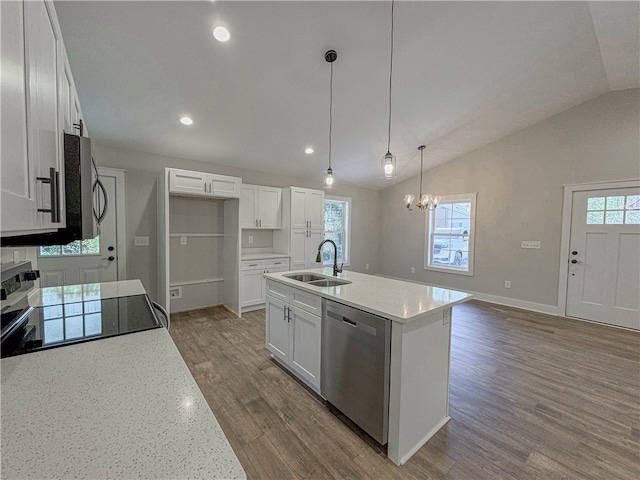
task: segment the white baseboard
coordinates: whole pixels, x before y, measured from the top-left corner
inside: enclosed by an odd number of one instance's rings
[[[518,308],[530,311],[558,316],[559,315],[559,310],[557,306],[538,303],[512,298],[465,290],[465,292],[473,295],[475,299],[491,303]],[[455,290],[455,288],[439,285],[429,284],[404,278],[395,277],[384,275],[377,275],[382,277],[426,285]]]

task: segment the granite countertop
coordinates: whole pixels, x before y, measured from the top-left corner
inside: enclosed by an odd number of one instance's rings
[[[241,254],[241,260],[243,261],[260,260],[265,259],[286,258],[290,258],[290,254],[270,253],[254,253],[250,254]]]
[[[131,334],[8,358],[1,360],[1,462],[3,478],[95,478],[106,479],[139,478],[171,478],[246,479],[245,473],[169,334],[164,328]]]
[[[28,296],[29,305],[33,307],[56,305],[86,301],[147,294],[140,280],[136,279],[130,280],[96,283],[51,287],[35,288]]]
[[[296,272],[268,273],[264,277],[304,290],[314,293],[322,297],[372,313],[397,322],[406,323],[413,321],[430,314],[470,300],[473,296],[464,292],[449,289],[359,273],[345,270],[336,277],[353,283],[334,287],[319,287],[284,277]],[[297,272],[310,272],[323,275],[329,277],[333,277],[332,268],[306,269]]]

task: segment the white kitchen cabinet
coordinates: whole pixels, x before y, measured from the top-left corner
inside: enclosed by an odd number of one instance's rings
[[[266,348],[278,359],[287,365],[304,381],[318,392],[320,387],[321,310],[321,297],[298,289],[267,280],[266,311]]]
[[[291,205],[291,229],[324,229],[324,192],[320,190],[315,190],[296,187],[291,187],[291,193],[290,197]]]
[[[266,229],[281,229],[282,205],[282,188],[243,184],[241,189],[240,206],[240,216],[241,228]]]
[[[184,194],[189,195],[209,197],[228,198],[240,198],[241,178],[176,169],[169,169],[169,193]]]
[[[1,127],[0,158],[2,159],[1,194],[1,222],[3,234],[14,231],[27,231],[39,228],[39,219],[35,191],[35,174],[31,173],[35,168],[34,158],[29,158],[27,150],[27,128],[24,32],[24,11],[22,2],[0,2],[0,41],[2,64],[2,74],[0,78],[1,108],[0,107]]]
[[[315,261],[319,244],[323,241],[324,233],[322,230],[299,229],[291,229],[291,266],[292,270],[296,270],[308,268],[320,268],[322,264]]]
[[[275,259],[267,259],[241,262],[241,307],[262,306],[265,302],[265,284],[263,276],[266,273],[271,273],[284,272],[289,270],[289,258],[277,258]]]
[[[2,185],[2,235],[8,236],[29,233],[52,231],[66,226],[64,187],[63,138],[62,130],[64,103],[69,98],[60,96],[61,66],[65,64],[66,57],[59,27],[52,2],[34,1],[24,2],[1,2],[2,90]]]

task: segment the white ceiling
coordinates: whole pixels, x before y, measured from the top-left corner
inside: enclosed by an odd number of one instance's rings
[[[139,151],[318,179],[319,186],[328,161],[329,68],[323,53],[332,47],[339,54],[334,66],[333,166],[338,182],[380,188],[389,185],[380,179],[380,160],[387,147],[390,2],[222,2],[144,2],[55,1],[56,7],[85,118],[92,137],[103,144]],[[396,2],[391,151],[398,156],[398,181],[419,173],[418,145],[425,143],[425,169],[451,159],[609,91],[640,87],[639,2],[402,2]],[[213,24],[225,23],[232,36],[228,43],[219,43],[210,35]],[[188,113],[195,122],[190,128],[179,124],[178,117]],[[316,151],[306,156],[302,150],[310,144]]]

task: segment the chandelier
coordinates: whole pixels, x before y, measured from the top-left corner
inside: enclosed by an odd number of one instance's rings
[[[420,182],[418,202],[415,206],[420,210],[426,210],[433,211],[438,205],[440,201],[440,197],[425,193],[424,195],[422,191],[423,157],[423,152],[426,146],[422,145],[417,148],[420,150]],[[414,203],[416,196],[412,194],[407,194],[404,198],[405,205],[410,212],[414,209]]]

